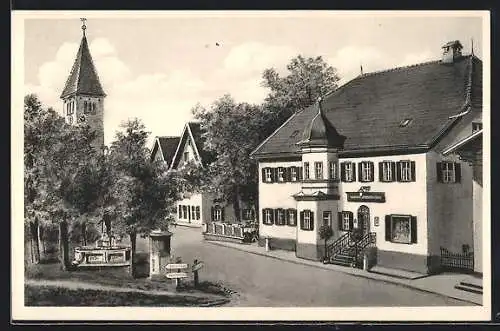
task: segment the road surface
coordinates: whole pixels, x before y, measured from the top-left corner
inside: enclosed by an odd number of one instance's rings
[[[468,305],[467,303],[442,296],[411,289],[393,284],[358,277],[334,271],[319,269],[244,252],[230,248],[213,245],[204,241],[200,229],[194,228],[177,227],[172,238],[172,255],[182,257],[184,262],[191,263],[195,258],[204,261],[205,265],[200,272],[200,280],[208,280],[214,282],[220,281],[227,287],[237,292],[239,297],[231,303],[232,306],[249,307],[261,307],[265,306],[280,307],[304,307],[381,306],[451,306]],[[148,251],[146,241],[138,242],[138,250]]]

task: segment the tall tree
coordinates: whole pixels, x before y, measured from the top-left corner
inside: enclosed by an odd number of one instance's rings
[[[95,153],[91,143],[95,136],[94,132],[88,127],[75,127],[66,124],[63,118],[51,109],[44,109],[35,95],[27,95],[25,99],[25,121],[24,125],[25,135],[24,157],[25,169],[25,218],[32,230],[33,237],[39,237],[40,231],[35,231],[35,228],[40,228],[40,222],[55,222],[59,225],[60,243],[60,258],[62,269],[69,267],[68,224],[77,214],[77,210],[69,199],[68,190],[76,175],[82,167],[86,167],[88,162]],[[40,251],[38,244],[34,244],[35,261],[39,261]],[[38,243],[39,239],[32,241]]]
[[[261,107],[244,103],[237,103],[228,94],[221,98],[215,101],[209,109],[199,106],[193,109],[194,116],[199,120],[204,131],[205,143],[204,148],[216,155],[215,161],[206,168],[204,178],[209,179],[204,187],[205,191],[214,192],[233,206],[237,222],[241,220],[241,200],[252,203],[256,201],[256,162],[249,157],[250,152],[255,148],[261,138],[262,114]]]
[[[178,180],[175,173],[168,172],[165,166],[159,162],[149,162],[149,151],[146,146],[147,138],[149,134],[142,123],[137,118],[121,124],[125,132],[116,132],[116,140],[112,142],[109,157],[109,165],[113,172],[113,183],[111,187],[114,197],[114,201],[109,210],[114,220],[113,225],[117,232],[125,233],[129,235],[131,246],[131,264],[130,271],[132,278],[136,276],[135,264],[136,240],[138,234],[145,234],[156,228],[167,229],[169,224],[172,220],[169,216],[172,207],[178,198],[179,190]]]
[[[337,88],[339,77],[336,69],[326,63],[321,56],[313,57],[305,57],[299,54],[286,66],[288,73],[281,77],[277,70],[273,68],[266,69],[263,73],[262,87],[263,86],[269,89],[269,93],[264,102],[264,106],[267,111],[267,115],[266,126],[262,129],[266,136],[270,134],[294,113],[313,104],[319,96],[323,95]]]

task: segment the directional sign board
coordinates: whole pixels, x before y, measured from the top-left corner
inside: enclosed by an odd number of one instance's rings
[[[189,276],[184,272],[177,272],[175,273],[168,273],[167,272],[166,277],[170,279],[182,278],[186,278]]]
[[[188,264],[167,264],[166,267],[166,269],[184,269],[188,268]]]
[[[196,271],[202,268],[203,268],[204,264],[203,262],[198,262],[198,263],[192,266],[192,271]]]

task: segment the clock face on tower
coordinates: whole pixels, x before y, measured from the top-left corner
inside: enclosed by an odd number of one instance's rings
[[[84,122],[86,121],[86,117],[83,115],[82,114],[79,118],[79,122],[83,123]]]

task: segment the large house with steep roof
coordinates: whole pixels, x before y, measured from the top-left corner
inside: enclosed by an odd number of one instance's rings
[[[184,127],[180,137],[156,137],[152,150],[151,156],[151,160],[161,160],[167,163],[169,170],[178,170],[188,163],[193,163],[197,165],[205,167],[214,161],[214,156],[204,148],[205,141],[203,135],[203,131],[199,122],[188,122]],[[184,198],[176,203],[176,220],[177,224],[198,227],[211,222],[234,222],[235,218],[234,211],[231,205],[228,205],[213,194],[205,193],[184,192]],[[248,220],[253,219],[252,211],[243,208],[242,213],[242,220]]]
[[[473,214],[472,185],[473,168],[454,154],[442,153],[464,132],[471,132],[482,114],[482,61],[473,55],[462,56],[462,46],[458,40],[443,46],[443,57],[439,60],[383,71],[362,74],[320,99],[317,103],[294,114],[251,153],[259,161],[259,227],[260,243],[277,249],[294,250],[299,258],[315,260],[326,258],[330,262],[347,265],[357,262],[359,257],[369,246],[375,247],[375,259],[377,266],[423,273],[431,273],[441,268],[443,251],[469,256],[472,248],[481,245],[481,238],[474,230],[474,224],[481,221]],[[331,225],[334,233],[325,249],[318,231],[323,224]],[[352,236],[353,228],[361,232],[361,236]]]

